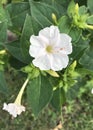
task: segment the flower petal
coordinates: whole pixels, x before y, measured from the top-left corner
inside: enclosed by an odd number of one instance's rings
[[[51,69],[55,71],[57,71],[62,70],[62,69],[67,67],[68,63],[69,60],[67,55],[63,55],[60,53],[55,54],[51,55],[50,59],[51,65]]]
[[[35,66],[40,68],[42,70],[49,70],[50,69],[50,65],[49,58],[47,55],[42,55],[42,56],[37,58],[32,61]]]
[[[5,103],[4,102],[3,109],[4,110],[6,110],[8,105]]]
[[[57,26],[55,26],[51,25],[53,26],[47,27],[43,29],[39,32],[39,35],[41,39],[46,39],[47,43],[51,44],[55,44],[58,39],[59,35],[59,30]]]
[[[35,36],[33,34],[30,38],[30,41],[31,45],[42,47],[44,47],[46,42],[46,40],[45,42],[43,38],[42,40],[39,36]]]
[[[47,27],[43,29],[39,32],[39,36],[43,36],[49,38],[53,38],[54,36],[58,36],[59,32],[59,30],[57,26],[53,26],[53,25],[49,27]]]
[[[66,34],[60,34],[60,38],[57,42],[58,45],[61,49],[62,47],[62,50],[64,54],[68,54],[72,53],[72,48],[71,37]]]
[[[30,45],[29,52],[29,54],[33,57],[38,57],[43,54],[45,53],[45,49],[43,47],[37,46],[39,47],[32,45]]]

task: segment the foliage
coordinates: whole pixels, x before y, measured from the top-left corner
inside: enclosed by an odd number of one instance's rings
[[[8,89],[4,74],[8,67],[12,69],[13,68],[21,73],[22,73],[22,78],[29,77],[29,82],[27,86],[27,99],[28,103],[32,110],[32,112],[36,117],[41,112],[43,108],[49,104],[57,111],[60,111],[62,106],[67,102],[72,101],[74,98],[79,97],[85,92],[88,91],[90,92],[93,87],[93,58],[92,60],[93,54],[93,0],[87,0],[85,6],[80,0],[78,5],[77,1],[71,0],[72,1],[58,0],[16,0],[18,1],[13,0],[9,1],[3,0],[0,3],[0,93],[6,94],[8,93]],[[61,33],[66,33],[72,37],[73,51],[71,55],[69,56],[70,60],[69,59],[69,64],[66,69],[64,69],[58,72],[59,77],[54,77],[50,74],[45,71],[41,71],[32,64],[32,57],[30,57],[29,52],[30,41],[29,40],[31,35],[38,35],[39,30],[51,25],[59,26],[58,27]],[[11,33],[11,38],[10,35],[10,31]]]

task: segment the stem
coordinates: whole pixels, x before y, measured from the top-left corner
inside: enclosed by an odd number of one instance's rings
[[[24,83],[18,94],[17,99],[16,97],[15,103],[20,105],[21,103],[22,96],[25,88],[26,87],[29,80],[29,78],[27,78]]]
[[[63,124],[64,120],[63,119],[62,108],[61,97],[62,99],[61,94],[61,88],[59,88],[60,95],[59,93],[60,97],[60,107],[61,119],[61,124]]]

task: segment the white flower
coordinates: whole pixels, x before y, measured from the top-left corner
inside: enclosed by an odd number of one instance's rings
[[[11,115],[14,117],[18,117],[16,116],[19,115],[23,112],[21,111],[25,111],[25,107],[24,106],[13,103],[9,103],[8,105],[5,103],[4,102],[3,110],[8,111],[10,114]]]
[[[14,103],[10,103],[8,104],[4,103],[3,108],[3,110],[8,111],[10,114],[11,115],[14,117],[18,117],[16,116],[19,115],[24,111],[25,111],[25,107],[21,105],[21,101],[24,90],[29,80],[29,78],[27,78],[23,85],[22,86],[22,87],[19,92],[17,98],[16,98]]]
[[[39,36],[36,36],[32,35],[30,39],[31,44],[30,47],[29,52],[32,57],[34,57],[34,60],[32,61],[35,66],[40,68],[42,70],[51,70],[49,69],[56,71],[62,70],[62,69],[67,67],[69,61],[68,54],[70,54],[72,52],[72,48],[71,37],[69,35],[62,33],[60,33],[58,27],[56,26],[49,26],[51,27],[47,27],[43,29],[39,32]]]
[[[91,91],[92,95],[93,93],[93,88]]]

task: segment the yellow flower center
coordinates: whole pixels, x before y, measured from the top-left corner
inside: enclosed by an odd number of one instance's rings
[[[48,53],[52,53],[53,51],[53,50],[52,46],[48,45],[46,48],[46,50]]]

